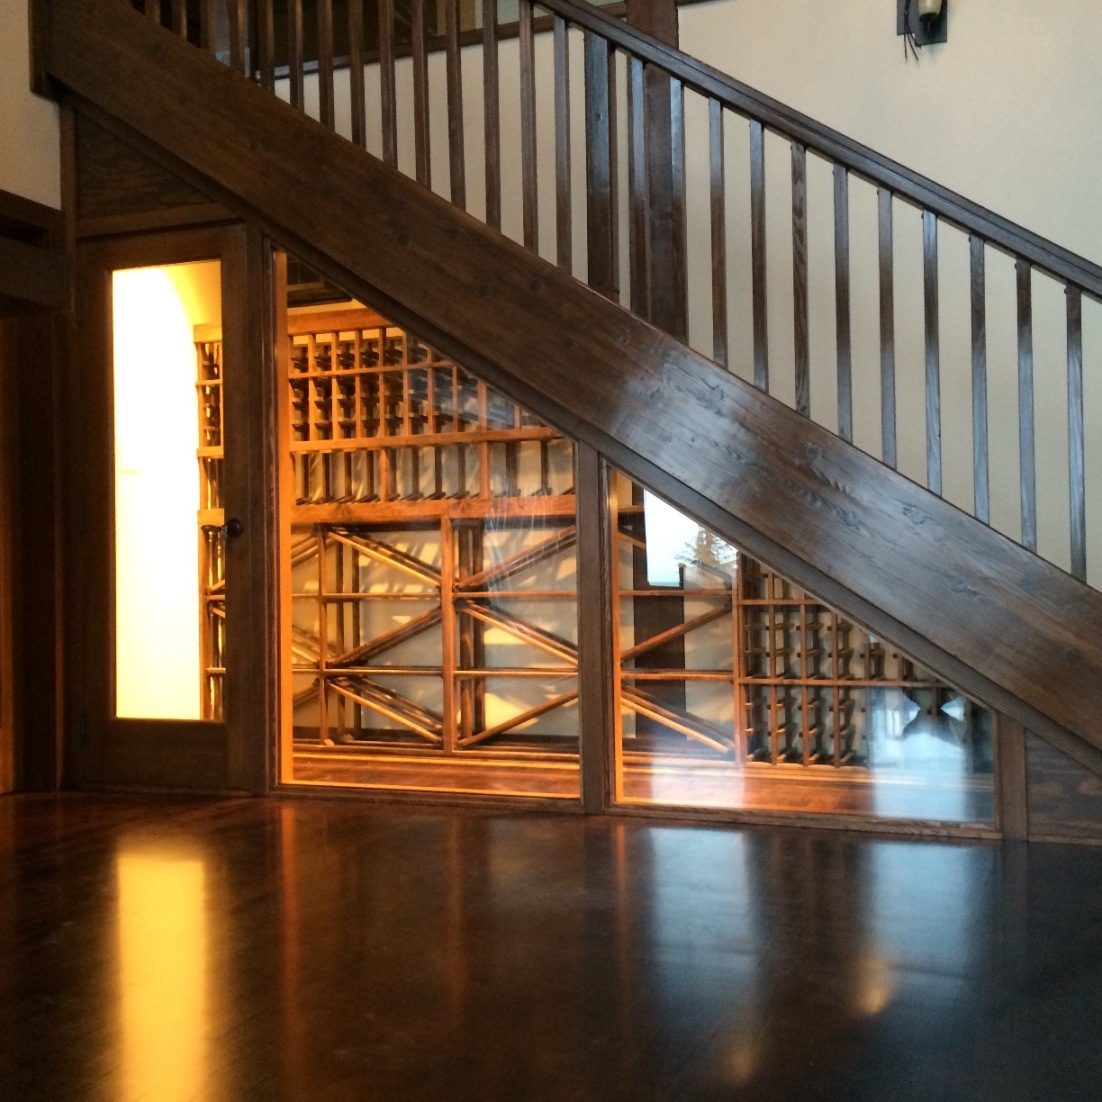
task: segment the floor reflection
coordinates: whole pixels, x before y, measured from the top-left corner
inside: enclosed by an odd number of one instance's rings
[[[117,856],[119,1004],[121,1031],[121,1080],[124,1097],[156,1099],[160,1102],[204,1098],[208,1072],[207,1030],[208,1024],[206,891],[206,872],[203,859],[139,842],[122,845]]]

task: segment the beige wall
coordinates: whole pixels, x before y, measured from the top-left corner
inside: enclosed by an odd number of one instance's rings
[[[53,207],[60,207],[60,167],[57,110],[54,105],[33,95],[29,89],[29,65],[27,19],[27,0],[0,0],[0,152],[0,188]]]
[[[717,0],[680,9],[682,49],[1079,253],[1102,261],[1102,206],[1096,200],[1096,182],[1102,174],[1102,142],[1097,135],[1097,120],[1102,103],[1098,48],[1102,35],[1102,7],[1094,0],[950,0],[948,43],[920,51],[920,63],[905,59],[901,39],[895,35],[895,3],[886,0]]]

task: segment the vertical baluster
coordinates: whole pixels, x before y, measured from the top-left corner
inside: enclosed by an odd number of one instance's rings
[[[750,125],[751,195],[751,256],[753,295],[753,319],[755,386],[767,392],[769,387],[766,237],[766,200],[763,125],[753,120]]]
[[[587,153],[586,159],[589,286],[607,297],[615,298],[617,294],[615,271],[613,221],[614,217],[610,57],[609,44],[593,32],[586,31],[584,40],[585,60],[586,128]]]
[[[199,13],[199,44],[201,49],[212,54],[217,51],[217,15],[216,0],[200,0]]]
[[[711,189],[711,236],[713,359],[721,366],[726,367],[728,363],[727,304],[726,207],[725,167],[723,133],[723,108],[719,99],[710,99],[709,104],[710,181]]]
[[[431,187],[430,150],[430,135],[427,62],[424,15],[424,0],[411,0],[411,31],[412,35],[414,120],[416,177],[419,182]]]
[[[1028,261],[1019,258],[1016,263],[1017,292],[1019,422],[1019,439],[1021,490],[1021,538],[1024,546],[1034,552],[1037,548],[1036,482],[1034,415],[1032,308],[1032,268]]]
[[[304,107],[303,34],[303,0],[288,0],[288,49],[289,61],[290,101],[293,106],[301,111]]]
[[[275,81],[274,68],[274,21],[272,0],[256,0],[255,7],[257,41],[255,65],[261,86],[268,90],[273,90]]]
[[[501,223],[500,101],[497,20],[497,0],[483,0],[483,74],[484,96],[484,130],[486,197],[486,222],[491,228],[500,229]]]
[[[977,519],[985,523],[990,521],[989,480],[988,406],[987,375],[985,256],[985,243],[979,236],[971,236],[970,240],[971,272],[972,397],[973,421],[974,512]]]
[[[171,28],[176,35],[186,39],[186,5],[185,0],[171,0]]]
[[[161,22],[161,0],[145,0],[145,13],[148,18],[159,25]]]
[[[837,375],[838,431],[843,439],[853,442],[852,362],[850,283],[850,260],[848,170],[842,165],[834,165],[834,213]]]
[[[335,101],[334,80],[332,0],[317,0],[318,66],[319,121],[327,128],[335,129]]]
[[[445,0],[446,14],[446,56],[449,150],[450,184],[451,202],[463,210],[466,206],[461,57],[459,46],[459,0]]]
[[[555,14],[554,21],[556,173],[556,222],[557,244],[556,260],[559,266],[567,272],[572,271],[572,231],[571,204],[570,103],[568,29],[565,19]]]
[[[366,147],[367,138],[366,129],[364,36],[363,0],[349,0],[348,18],[349,47],[348,51],[349,83],[351,103],[351,137],[353,142],[362,148]]]
[[[897,464],[895,368],[894,309],[892,194],[887,188],[879,188],[878,193],[879,252],[879,293],[881,372],[882,461],[894,469]]]
[[[523,242],[527,249],[538,251],[536,108],[534,45],[532,4],[529,0],[521,0],[519,7],[521,138],[522,180]]]
[[[807,262],[807,217],[806,148],[794,141],[791,146],[792,180],[792,222],[795,388],[796,411],[805,416],[810,416],[810,373]]]
[[[235,71],[248,76],[247,55],[246,0],[227,0],[229,27],[230,64]]]
[[[629,257],[630,309],[639,317],[648,318],[650,314],[650,254],[648,228],[647,147],[645,74],[642,60],[629,56],[628,121],[629,171]]]
[[[685,134],[684,87],[681,81],[671,77],[669,81],[670,113],[670,235],[669,278],[663,298],[670,308],[670,315],[662,318],[656,311],[657,304],[652,301],[652,313],[667,332],[684,343],[688,342],[687,251],[685,208]]]
[[[1081,291],[1075,286],[1066,287],[1067,303],[1067,349],[1070,519],[1071,573],[1081,581],[1086,581],[1087,568],[1086,549],[1086,532],[1084,410],[1082,365],[1082,312]]]
[[[380,100],[383,158],[386,163],[393,166],[397,165],[397,132],[396,85],[394,43],[394,0],[378,0],[380,88]]]
[[[939,328],[937,218],[932,212],[924,211],[923,218],[926,399],[927,486],[932,492],[940,495],[942,491]]]

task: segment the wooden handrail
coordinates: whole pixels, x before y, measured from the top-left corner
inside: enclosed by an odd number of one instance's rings
[[[559,15],[575,25],[596,34],[615,47],[660,68],[691,89],[757,121],[874,184],[1007,252],[1061,280],[1075,284],[1102,302],[1102,267],[995,213],[940,184],[690,56],[608,15],[591,5],[570,0],[537,0],[538,6]]]
[[[1096,769],[1102,769],[1102,731],[1088,686],[1102,684],[1102,595],[1074,579],[657,330],[198,51],[190,50],[124,8],[91,0],[43,0],[45,69],[82,103],[144,141],[308,262],[554,424],[804,588],[867,625],[963,691],[1016,718]]]

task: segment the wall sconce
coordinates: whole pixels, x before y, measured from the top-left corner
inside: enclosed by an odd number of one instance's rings
[[[897,0],[897,34],[907,36],[907,41],[917,47],[947,42],[947,22],[948,0]]]

